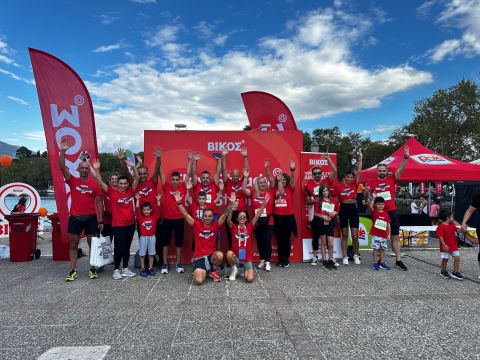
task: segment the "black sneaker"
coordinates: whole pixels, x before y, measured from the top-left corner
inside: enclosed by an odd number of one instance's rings
[[[441,271],[440,275],[444,278],[449,279],[451,279],[451,277],[448,271],[444,270],[446,271]]]
[[[396,260],[395,266],[396,264],[396,267],[404,271],[405,271],[409,270],[407,268],[401,260],[397,261]]]
[[[333,260],[328,260],[327,268],[331,270],[336,270],[336,268],[335,264]]]
[[[283,267],[288,268],[290,264],[288,263],[290,262],[284,262]]]
[[[464,277],[460,272],[456,272],[454,270],[451,274],[451,277],[457,280],[463,280],[464,278]]]
[[[276,266],[279,267],[284,267],[284,263],[281,261],[280,261],[276,263]]]
[[[327,269],[328,269],[328,267],[329,265],[327,260],[323,260],[322,264],[322,268]]]

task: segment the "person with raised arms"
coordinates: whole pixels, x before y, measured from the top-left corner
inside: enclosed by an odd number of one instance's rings
[[[410,156],[408,146],[404,146],[404,156],[394,176],[388,175],[388,166],[383,163],[377,164],[377,178],[368,182],[373,198],[379,196],[385,199],[385,204],[384,210],[387,211],[391,221],[391,239],[396,258],[395,266],[401,270],[405,271],[409,270],[401,260],[401,255],[399,231],[400,228],[398,212],[396,209],[395,200],[395,187],[401,176]]]
[[[266,175],[276,192],[274,206],[274,231],[277,239],[278,257],[277,267],[289,267],[289,260],[291,248],[291,238],[292,232],[296,237],[297,233],[297,227],[294,212],[293,195],[295,187],[295,160],[290,160],[289,165],[290,171],[290,175],[283,173],[278,174],[274,182],[270,171],[268,160],[265,164]]]
[[[237,216],[238,220],[238,224],[235,224],[232,220],[233,211],[228,214],[227,223],[231,232],[233,240],[231,250],[227,250],[227,261],[231,266],[231,272],[229,276],[229,280],[234,281],[238,272],[238,267],[242,266],[244,269],[244,276],[247,283],[252,283],[254,279],[253,258],[253,250],[252,235],[258,220],[265,209],[266,205],[269,200],[269,195],[262,202],[260,207],[252,219],[251,223],[248,223],[248,219],[245,211],[240,211]],[[231,199],[235,202],[235,196],[233,193]]]
[[[210,172],[206,170],[202,171],[199,179],[196,174],[197,168],[197,164],[201,157],[199,152],[193,153],[193,158],[190,175],[192,180],[193,188],[193,199],[196,199],[200,191],[204,191],[206,194],[206,203],[209,208],[216,213],[216,206],[215,202],[220,194],[219,184],[221,169],[221,158],[217,158],[216,172],[212,183]]]
[[[242,189],[246,197],[250,197],[252,210],[255,215],[260,212],[260,216],[254,229],[255,238],[257,242],[257,248],[259,253],[260,261],[257,267],[266,271],[271,271],[271,264],[272,246],[271,241],[273,233],[273,204],[275,197],[275,191],[269,188],[266,177],[261,175],[253,179],[251,188],[248,187],[248,183],[249,171],[245,169],[243,173],[244,177]],[[266,203],[265,207],[261,210],[262,205],[265,201]]]
[[[242,190],[243,179],[241,175],[240,169],[236,168],[231,170],[230,176],[228,176],[226,158],[229,153],[228,150],[222,150],[222,176],[224,184],[224,188],[225,194],[229,197],[234,193],[238,203],[235,210],[232,211],[232,222],[237,224],[237,218],[240,212],[245,213],[248,219],[247,205],[245,195]],[[247,149],[243,146],[240,150],[240,153],[243,159],[243,165],[245,170],[249,171],[249,165],[247,153]],[[227,234],[229,249],[231,249],[232,245],[232,235],[227,228]]]
[[[193,231],[195,246],[194,254],[192,260],[194,264],[193,271],[193,281],[196,285],[200,285],[204,283],[208,273],[212,277],[215,282],[221,281],[221,278],[216,269],[223,263],[223,254],[219,249],[219,244],[216,238],[219,226],[223,225],[228,215],[232,210],[232,205],[235,199],[229,199],[229,204],[217,222],[213,222],[213,211],[209,208],[203,210],[203,216],[202,220],[196,219],[190,215],[183,205],[183,201],[181,196],[178,192],[175,196],[178,207],[188,225],[193,226]]]
[[[111,187],[103,182],[100,171],[101,165],[99,160],[95,160],[91,167],[91,171],[103,192],[107,193],[111,200],[112,210],[112,231],[114,238],[114,267],[113,278],[117,280],[123,277],[132,277],[137,275],[128,268],[130,253],[130,249],[135,229],[134,205],[134,193],[133,188],[136,188],[138,181],[138,174],[134,164],[126,160],[126,165],[133,171],[134,177],[133,183],[130,185],[128,178],[125,176],[119,176],[117,188]],[[119,268],[122,262],[123,267]]]
[[[111,200],[107,193],[103,195],[104,213],[104,226],[102,231],[102,235],[110,237],[110,239],[113,243],[112,225],[111,227],[112,222],[111,205]],[[110,176],[109,181],[109,186],[116,188],[118,187],[118,179],[119,175],[117,172],[113,172]]]
[[[322,169],[318,166],[313,167],[311,171],[312,173],[312,179],[309,179],[305,184],[304,188],[306,203],[308,206],[308,212],[310,224],[312,232],[312,248],[313,256],[311,260],[311,265],[317,265],[319,260],[318,257],[319,241],[320,235],[318,232],[319,227],[314,225],[315,220],[314,213],[315,206],[318,200],[321,195],[320,190],[321,185],[325,184],[329,187],[331,192],[334,192],[333,183],[337,173],[337,169],[335,165],[328,154],[323,155],[324,160],[327,160],[331,170],[328,177],[322,180]]]
[[[66,138],[62,138],[60,146],[60,150],[59,163],[60,169],[66,181],[70,188],[71,199],[70,214],[68,225],[68,231],[70,243],[69,251],[70,267],[71,269],[66,278],[67,283],[73,281],[78,277],[77,268],[78,246],[82,232],[86,235],[89,248],[90,249],[92,236],[96,235],[103,230],[103,208],[102,193],[96,182],[89,178],[90,166],[84,157],[79,163],[77,169],[79,177],[71,175],[65,163],[65,154],[71,146]],[[91,267],[87,276],[91,279],[96,279],[98,276],[95,267]]]
[[[335,194],[337,195],[340,205],[339,215],[341,234],[341,245],[343,257],[343,264],[348,265],[347,247],[348,233],[349,226],[351,235],[354,253],[353,260],[356,265],[361,265],[360,257],[358,235],[359,223],[359,214],[357,206],[357,188],[360,183],[360,179],[362,167],[362,161],[363,157],[360,150],[358,153],[357,167],[356,171],[351,171],[345,174],[343,181],[335,185]]]
[[[164,196],[165,206],[165,210],[162,228],[162,247],[163,265],[161,269],[161,274],[167,274],[169,270],[168,261],[168,250],[173,233],[175,237],[176,255],[176,264],[175,269],[177,273],[184,273],[184,269],[181,263],[181,258],[184,235],[184,219],[176,204],[176,195],[179,194],[184,203],[187,190],[185,182],[181,181],[180,173],[176,171],[171,173],[169,181],[167,182],[160,165],[159,170],[159,175],[165,197]],[[187,155],[187,165],[186,174],[189,174],[191,169],[192,161],[191,157]]]

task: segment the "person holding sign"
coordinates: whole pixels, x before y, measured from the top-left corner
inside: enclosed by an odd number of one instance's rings
[[[334,249],[333,245],[334,237],[334,221],[339,209],[339,204],[337,200],[330,195],[330,187],[324,184],[320,186],[320,193],[321,197],[318,199],[316,208],[314,212],[314,218],[312,221],[312,230],[316,231],[319,235],[321,240],[321,251],[323,262],[323,267],[332,270],[336,269],[334,258]],[[314,257],[318,263],[317,251],[314,249]],[[327,240],[328,242],[328,261],[326,257],[326,252]],[[312,261],[312,266],[317,264]],[[318,244],[316,244],[316,248],[318,249]]]
[[[387,248],[387,242],[390,238],[391,230],[390,224],[391,220],[388,213],[384,210],[386,201],[383,197],[376,196],[370,203],[370,207],[372,211],[372,226],[370,232],[371,237],[372,235],[373,263],[372,269],[377,270],[381,269],[388,270],[391,268],[385,263],[385,251]]]
[[[362,168],[362,154],[360,150],[358,154],[357,168],[356,172],[352,171],[346,174],[342,182],[335,185],[335,192],[338,197],[340,204],[340,210],[339,215],[341,234],[341,240],[343,259],[343,264],[348,265],[347,247],[348,229],[350,227],[352,241],[352,245],[354,250],[354,254],[353,258],[356,265],[360,265],[360,257],[358,236],[359,220],[359,215],[357,205],[357,189],[360,182],[360,176]]]
[[[235,200],[229,199],[229,206],[226,207],[224,212],[216,222],[213,222],[214,213],[210,208],[204,209],[201,220],[196,219],[190,215],[183,205],[183,200],[180,194],[176,192],[175,197],[178,208],[188,224],[193,227],[193,231],[195,247],[194,254],[192,260],[194,264],[193,271],[193,281],[196,285],[200,285],[204,283],[208,272],[215,282],[222,280],[216,270],[223,262],[223,253],[218,250],[220,245],[217,241],[216,235],[218,231],[219,226],[223,225],[228,215],[232,210],[232,205]]]
[[[252,283],[254,279],[254,271],[252,263],[253,259],[253,253],[252,234],[257,222],[266,206],[269,199],[268,195],[263,201],[260,207],[253,218],[251,223],[248,223],[246,212],[244,211],[239,212],[237,218],[239,224],[235,224],[232,220],[232,212],[230,212],[227,218],[227,223],[230,229],[232,237],[232,245],[231,250],[227,251],[227,260],[231,267],[231,272],[228,280],[235,281],[238,270],[238,266],[242,266],[244,269],[244,276],[247,283]],[[234,200],[234,195],[231,196]]]
[[[398,214],[394,200],[396,183],[398,182],[410,156],[408,146],[404,146],[404,157],[393,177],[388,175],[388,168],[386,164],[382,163],[377,165],[377,179],[368,182],[368,186],[370,187],[373,197],[382,197],[385,201],[384,209],[389,215],[391,222],[391,239],[396,258],[396,262],[395,263],[396,267],[407,272],[407,268],[400,258],[400,242],[399,231],[400,227]]]
[[[275,196],[275,192],[268,187],[267,179],[262,175],[255,178],[252,182],[252,188],[247,187],[248,183],[249,171],[245,169],[243,173],[244,175],[242,190],[246,196],[250,198],[251,202],[251,206],[254,214],[261,213],[255,227],[254,232],[260,259],[260,261],[257,267],[266,271],[271,271],[271,259],[272,249],[271,240],[273,233],[273,203]],[[262,205],[265,201],[265,206],[261,211]]]

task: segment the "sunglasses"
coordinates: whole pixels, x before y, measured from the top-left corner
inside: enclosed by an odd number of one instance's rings
[[[314,172],[311,174],[316,175],[320,175],[323,173],[319,172]]]

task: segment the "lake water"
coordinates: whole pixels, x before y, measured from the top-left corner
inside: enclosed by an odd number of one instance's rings
[[[56,203],[54,195],[44,195],[46,196],[41,196],[40,207],[43,207],[47,209],[49,214],[56,213],[57,209]],[[5,202],[8,208],[11,209],[16,205],[18,201],[18,197],[14,196],[10,197],[10,196],[5,197]],[[40,218],[40,226],[43,226],[45,228],[49,228],[51,227],[50,220],[45,218]]]

